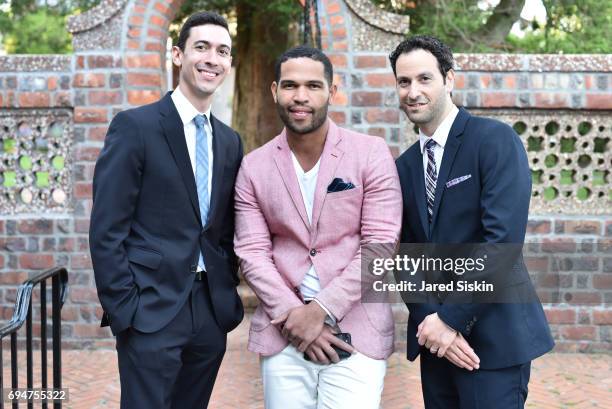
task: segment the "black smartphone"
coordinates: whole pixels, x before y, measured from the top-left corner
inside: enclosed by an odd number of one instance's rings
[[[340,360],[345,359],[351,356],[351,352],[345,350],[338,347],[334,345],[331,346],[338,355],[340,359]],[[351,341],[351,337],[350,333],[337,333],[333,335],[338,338],[344,342],[350,345],[352,345]],[[304,354],[304,359],[307,361],[311,361],[310,357],[305,353]]]

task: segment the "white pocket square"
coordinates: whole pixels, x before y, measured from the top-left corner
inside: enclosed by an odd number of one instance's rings
[[[465,181],[471,178],[471,176],[473,175],[469,174],[451,180],[446,183],[446,187],[449,188]]]

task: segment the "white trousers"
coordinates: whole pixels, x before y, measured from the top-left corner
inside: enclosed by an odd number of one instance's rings
[[[383,388],[386,369],[386,360],[377,360],[358,353],[336,364],[322,365],[304,360],[303,354],[290,344],[281,352],[272,356],[261,358],[261,367],[264,389],[265,409],[378,409]]]

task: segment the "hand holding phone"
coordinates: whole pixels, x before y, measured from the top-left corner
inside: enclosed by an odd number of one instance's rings
[[[349,358],[354,351],[351,342],[351,337],[350,333],[333,333],[330,328],[326,326],[320,336],[309,346],[304,354],[304,359],[310,361],[322,364],[336,363],[343,359]]]

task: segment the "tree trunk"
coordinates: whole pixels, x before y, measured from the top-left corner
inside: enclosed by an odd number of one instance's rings
[[[480,38],[480,41],[488,45],[494,46],[504,43],[506,38],[515,22],[519,19],[520,15],[525,3],[525,0],[502,0],[495,8],[492,15],[487,19],[486,23],[473,38]]]
[[[288,29],[274,21],[274,16],[262,12],[249,1],[238,1],[236,10],[237,14],[237,25],[239,32],[237,37],[236,56],[236,81],[233,106],[233,128],[240,133],[245,143],[245,152],[250,151],[264,144],[278,134],[282,128],[282,123],[278,117],[270,89],[270,85],[274,80],[274,66],[276,57],[286,49],[289,37]]]

